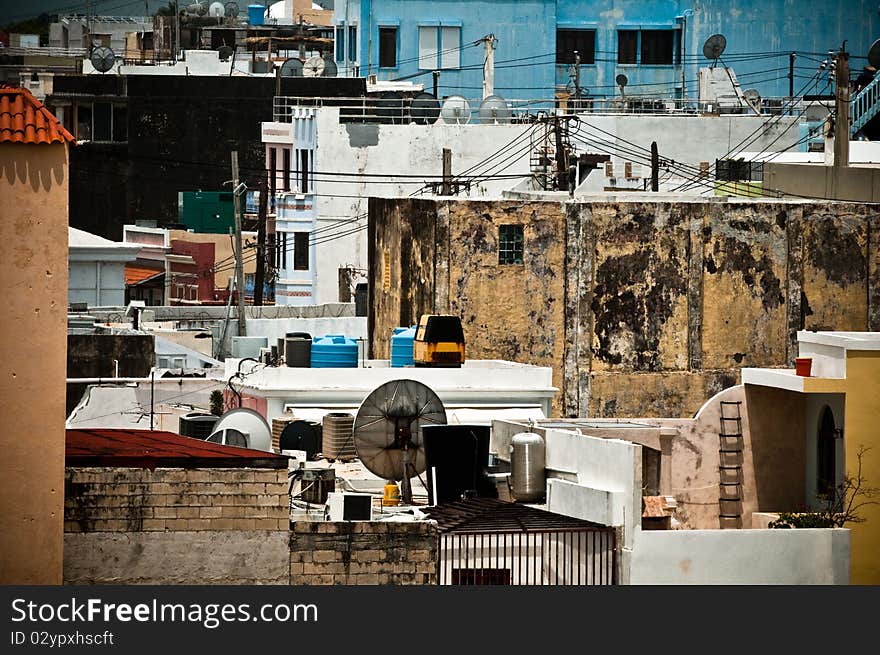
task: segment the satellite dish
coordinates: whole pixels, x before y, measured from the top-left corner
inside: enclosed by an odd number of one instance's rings
[[[419,124],[432,124],[439,118],[441,109],[440,103],[432,93],[423,92],[414,97],[411,106],[411,116],[413,121]]]
[[[219,18],[224,16],[225,10],[223,5],[219,2],[214,2],[209,5],[208,14],[212,17]]]
[[[304,64],[303,75],[306,77],[321,77],[323,74],[325,66],[325,60],[319,56],[314,56],[307,59]]]
[[[441,109],[440,115],[444,122],[450,124],[464,124],[469,123],[471,116],[471,108],[469,102],[464,97],[457,95],[451,95],[444,102]]]
[[[208,6],[207,2],[196,2],[186,7],[186,13],[192,15],[204,16],[208,11]]]
[[[628,84],[628,77],[624,74],[618,74],[615,79],[617,85],[622,88]]]
[[[228,61],[230,57],[234,54],[234,50],[231,46],[223,45],[218,50],[219,57],[221,61]]]
[[[321,448],[321,424],[304,420],[294,420],[286,424],[279,437],[279,450],[304,450],[308,459],[313,460]]]
[[[96,71],[103,73],[111,70],[115,63],[115,54],[113,50],[105,46],[99,46],[93,50],[90,56],[90,60]]]
[[[870,48],[867,56],[868,62],[871,66],[875,68],[880,69],[880,38],[872,44]]]
[[[703,49],[703,54],[707,59],[716,60],[719,58],[726,48],[726,38],[721,34],[716,34],[709,37],[704,44]]]
[[[326,57],[323,59],[324,63],[324,69],[322,75],[324,77],[336,77],[338,72],[337,67],[333,59],[329,57]]]
[[[230,18],[236,17],[239,15],[240,11],[239,5],[235,2],[226,2],[224,6],[224,13],[225,17]]]
[[[272,450],[271,439],[271,430],[265,419],[256,411],[246,408],[235,408],[222,415],[215,425],[212,434],[208,437],[207,441],[229,445],[234,445],[268,452]],[[241,438],[237,435],[243,435],[245,440],[244,446],[241,446]]]
[[[509,123],[511,118],[511,110],[510,106],[504,98],[498,95],[490,95],[481,102],[478,112],[480,123],[485,124],[496,124]]]
[[[382,93],[376,101],[376,116],[387,120],[384,122],[393,123],[402,122],[403,110],[403,95],[395,91],[387,91]]]
[[[412,503],[410,478],[421,474],[427,468],[422,434],[420,428],[425,425],[447,424],[445,408],[435,392],[421,382],[404,379],[387,382],[371,392],[361,404],[353,424],[353,437],[358,456],[366,468],[379,477],[402,482],[402,497],[404,502]]]
[[[748,89],[743,92],[743,96],[746,101],[756,112],[760,113],[761,99],[759,92],[755,89]]]
[[[289,58],[280,66],[279,75],[283,77],[303,77],[304,67],[303,62],[297,58]]]

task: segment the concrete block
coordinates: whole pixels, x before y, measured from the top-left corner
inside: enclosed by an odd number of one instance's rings
[[[340,561],[342,558],[342,553],[337,551],[325,550],[321,551],[315,551],[313,554],[313,562],[331,562]]]

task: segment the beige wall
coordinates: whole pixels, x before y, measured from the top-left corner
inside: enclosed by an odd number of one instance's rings
[[[214,276],[214,284],[215,288],[227,289],[230,276],[234,276],[234,259],[233,240],[229,235],[219,234],[197,233],[181,230],[169,230],[169,241],[177,240],[195,243],[213,243],[215,247],[215,265],[224,262],[218,266],[224,270],[216,272]],[[250,251],[246,249],[245,253],[244,274],[255,274],[256,263],[253,257],[248,257]],[[243,244],[249,241],[256,242],[257,233],[252,232],[242,232]]]
[[[764,186],[769,189],[779,190],[791,194],[841,200],[871,202],[880,202],[880,167],[856,167],[839,168],[831,166],[795,164],[771,163],[765,165]]]
[[[0,450],[3,454],[0,466],[0,584],[60,584],[62,577],[62,553],[66,369],[68,177],[67,145],[28,145],[1,143],[0,150],[0,285],[5,303],[1,328],[4,337],[0,342]]]

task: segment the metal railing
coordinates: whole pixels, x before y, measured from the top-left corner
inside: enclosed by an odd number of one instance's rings
[[[855,134],[859,130],[865,126],[880,110],[880,76],[875,76],[871,82],[850,99],[850,109],[851,134]]]
[[[447,122],[492,124],[497,123],[531,123],[550,112],[560,111],[593,114],[639,114],[675,116],[689,116],[720,113],[718,103],[698,100],[635,97],[615,97],[613,98],[568,99],[555,98],[507,99],[507,110],[480,113],[481,99],[469,99],[467,108],[459,102],[457,115]],[[276,96],[273,102],[273,117],[276,122],[291,122],[299,109],[333,107],[339,109],[340,122],[395,124],[421,123],[432,124],[439,120],[438,115],[444,100],[439,100],[433,109],[406,97],[371,96],[359,97],[310,97]],[[764,99],[763,115],[773,115],[781,112],[786,98]],[[751,108],[743,107],[734,111],[722,108],[721,113],[752,114]]]
[[[455,532],[441,535],[439,553],[439,585],[617,585],[616,532],[611,526],[560,530],[498,531],[469,533]]]

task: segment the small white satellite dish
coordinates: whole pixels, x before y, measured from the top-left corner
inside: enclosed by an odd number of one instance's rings
[[[303,76],[308,77],[319,77],[323,76],[325,67],[325,60],[319,56],[314,56],[307,59],[304,64],[303,71]]]
[[[480,123],[485,124],[501,124],[510,123],[511,117],[511,109],[509,103],[502,97],[498,95],[490,95],[482,101],[478,111]]]
[[[447,98],[442,105],[440,115],[444,122],[448,124],[465,124],[470,122],[472,110],[468,101],[463,96],[453,95]]]
[[[209,16],[216,18],[222,18],[225,14],[225,10],[223,4],[219,2],[214,2],[210,4],[208,11]]]
[[[269,452],[272,450],[271,439],[271,430],[265,419],[257,412],[248,408],[235,408],[222,415],[215,425],[212,434],[206,439],[210,442],[242,447]]]

